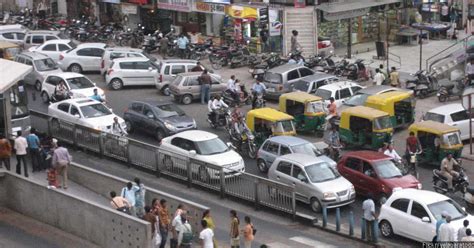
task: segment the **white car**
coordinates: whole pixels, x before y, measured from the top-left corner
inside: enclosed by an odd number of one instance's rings
[[[354,82],[348,81],[341,81],[319,87],[316,91],[315,95],[320,97],[324,100],[326,104],[329,104],[330,97],[334,97],[337,107],[339,107],[343,104],[345,100],[353,95],[358,91],[364,88],[364,87]]]
[[[465,212],[461,206],[447,196],[431,191],[412,189],[395,190],[386,203],[382,205],[378,219],[379,221],[380,233],[386,238],[396,234],[414,240],[421,242],[426,241],[431,241],[436,235],[436,223],[441,217],[441,212],[446,211],[452,219],[451,224],[457,229],[463,226],[463,220],[468,219],[470,223],[474,223],[474,217]]]
[[[153,61],[157,61],[154,57],[150,56],[140,49],[127,47],[113,47],[111,48],[106,48],[102,58],[101,65],[101,75],[105,75],[105,74],[108,70],[113,60],[120,58],[148,58]]]
[[[158,82],[159,78],[159,66],[148,58],[122,58],[118,59],[115,59],[110,66],[105,78],[108,86],[115,90],[120,90],[123,86],[136,85],[154,85]]]
[[[48,103],[51,99],[51,97],[54,93],[55,89],[57,85],[60,81],[64,81],[66,84],[66,86],[72,94],[72,98],[87,98],[92,96],[94,92],[92,90],[97,89],[99,95],[105,100],[105,95],[103,90],[99,88],[88,78],[82,74],[69,72],[63,72],[65,73],[52,74],[48,75],[43,82],[41,88],[42,90],[41,95],[43,102]]]
[[[55,62],[59,62],[59,57],[61,53],[74,48],[77,46],[75,43],[68,39],[62,39],[58,40],[49,40],[38,46],[34,46],[27,49],[31,52],[39,52],[44,54],[48,56],[54,60]]]
[[[58,63],[63,71],[70,71],[80,73],[83,71],[100,71],[101,61],[106,47],[106,43],[82,43],[75,48],[67,51],[60,54]]]
[[[108,107],[101,103],[91,99],[85,98],[79,98],[77,99],[71,99],[51,104],[48,108],[48,115],[52,116],[52,122],[53,126],[58,125],[58,121],[62,120],[71,123],[76,124],[103,131],[110,131],[114,118],[118,117],[120,124],[125,131],[126,129],[126,125],[124,120],[113,113]]]
[[[220,167],[224,167],[224,173],[225,177],[237,176],[245,171],[245,167],[243,159],[238,153],[233,150],[213,133],[197,130],[192,130],[181,132],[176,134],[162,139],[160,147],[161,152],[165,154],[162,161],[164,166],[167,170],[179,168],[181,170],[186,170],[186,164],[182,161],[191,159],[206,163]],[[202,181],[206,182],[211,179],[216,179],[220,178],[220,172],[216,169],[211,169],[203,165],[195,164],[191,164],[192,172]]]
[[[455,103],[453,104],[449,104],[434,108],[430,110],[423,116],[423,120],[430,120],[442,123],[459,128],[461,133],[461,140],[468,140],[470,135],[469,132],[469,126],[470,120],[468,111],[463,107],[461,103]],[[474,123],[472,126],[474,133]]]

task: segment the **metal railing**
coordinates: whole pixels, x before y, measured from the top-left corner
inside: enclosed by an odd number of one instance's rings
[[[434,65],[450,57],[453,53],[462,48],[466,49],[468,41],[471,39],[472,35],[470,35],[466,37],[449,46],[428,58],[427,58],[425,62],[426,66],[426,72],[430,72]]]
[[[37,131],[48,135],[77,147],[92,151],[100,155],[116,159],[125,162],[130,166],[135,166],[158,176],[165,175],[179,180],[186,183],[188,187],[196,186],[205,188],[219,193],[221,197],[231,196],[255,203],[256,208],[263,206],[291,214],[295,219],[296,213],[296,201],[294,187],[286,185],[238,170],[234,170],[187,157],[169,150],[133,139],[124,137],[59,120],[43,113],[31,110],[30,114],[32,125]]]
[[[402,64],[402,60],[401,57],[393,53],[389,52],[388,53],[389,57],[388,57],[390,61],[394,62],[398,64],[398,68],[400,68]],[[388,65],[387,64],[387,69],[390,69]]]

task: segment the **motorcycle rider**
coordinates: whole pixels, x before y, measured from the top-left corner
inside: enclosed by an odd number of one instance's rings
[[[228,105],[223,101],[219,95],[217,95],[212,102],[211,107],[211,109],[214,114],[214,123],[218,123],[219,117],[220,117],[220,113],[219,110],[221,110],[223,108],[228,108]]]
[[[446,158],[444,158],[441,162],[440,172],[439,174],[445,177],[446,177],[448,186],[448,191],[453,191],[453,182],[452,184],[453,179],[459,176],[458,172],[453,169],[454,165],[458,165],[458,163],[454,158],[453,160],[453,155],[450,153],[448,153]]]
[[[422,152],[422,148],[420,143],[418,139],[415,135],[414,132],[410,132],[409,135],[409,136],[406,140],[406,149],[405,156],[407,161],[410,161],[410,153],[417,153],[417,151]]]
[[[118,117],[114,117],[114,121],[111,127],[111,133],[117,135],[123,136],[127,135],[127,133],[123,128],[118,121]]]
[[[55,88],[54,94],[55,96],[56,101],[58,102],[69,98],[69,91],[64,81],[65,80],[61,80]]]
[[[338,116],[337,113],[337,106],[333,97],[330,97],[329,100],[330,102],[328,106],[327,105],[328,112],[328,116],[326,117],[326,121],[333,127],[335,124],[336,117]]]
[[[256,83],[253,84],[252,89],[252,93],[254,97],[253,96],[252,105],[252,109],[255,109],[256,102],[257,98],[257,96],[261,94],[263,96],[266,91],[266,87],[261,81],[263,80],[259,78],[257,78]]]
[[[227,87],[226,91],[228,91],[229,92],[236,103],[239,104],[239,95],[237,91],[236,81],[235,75],[231,75],[231,76],[227,83]]]
[[[329,154],[331,158],[336,159],[337,159],[336,153],[336,149],[341,147],[339,133],[336,126],[332,124],[331,129],[331,130],[328,135],[328,144]]]
[[[195,64],[197,65],[191,69],[191,72],[200,72],[205,70],[205,69],[201,64],[199,61]]]
[[[387,151],[386,149],[384,153],[384,154],[390,157],[397,162],[401,163],[401,158],[394,148],[393,145],[394,144],[390,144],[389,143]]]

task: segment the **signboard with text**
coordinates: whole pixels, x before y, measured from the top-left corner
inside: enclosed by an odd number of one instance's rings
[[[225,5],[212,3],[202,2],[195,2],[194,5],[193,11],[205,13],[221,14],[224,15],[225,13]]]
[[[157,6],[159,9],[163,9],[172,10],[183,12],[190,12],[192,7],[191,5],[192,1],[184,0],[158,0],[157,2]]]

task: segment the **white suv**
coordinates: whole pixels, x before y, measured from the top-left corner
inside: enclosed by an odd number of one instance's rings
[[[321,97],[325,102],[325,103],[329,104],[329,100],[332,96],[335,100],[337,107],[340,107],[345,101],[345,100],[353,95],[358,91],[364,88],[364,87],[356,83],[349,81],[342,81],[336,82],[331,84],[325,85],[317,89],[315,95]]]
[[[44,54],[48,56],[54,60],[56,62],[58,62],[61,53],[74,48],[77,46],[74,42],[68,39],[61,39],[57,40],[49,40],[38,46],[33,46],[28,49],[29,51],[33,52],[39,52]]]
[[[83,71],[100,71],[100,63],[106,47],[106,43],[84,43],[79,45],[73,49],[60,54],[58,63],[63,71],[70,71],[80,73]]]
[[[83,98],[92,97],[94,89],[97,89],[99,95],[105,100],[104,91],[96,86],[90,79],[85,76],[81,74],[69,72],[65,72],[63,73],[57,73],[48,75],[43,82],[42,87],[42,91],[41,95],[43,102],[47,103],[52,99],[50,99],[54,92],[57,85],[60,81],[64,81],[68,89],[72,94],[72,98]]]
[[[118,90],[123,88],[123,86],[134,85],[154,85],[157,83],[159,76],[159,66],[148,58],[120,58],[113,61],[106,75],[106,84],[114,90]]]

